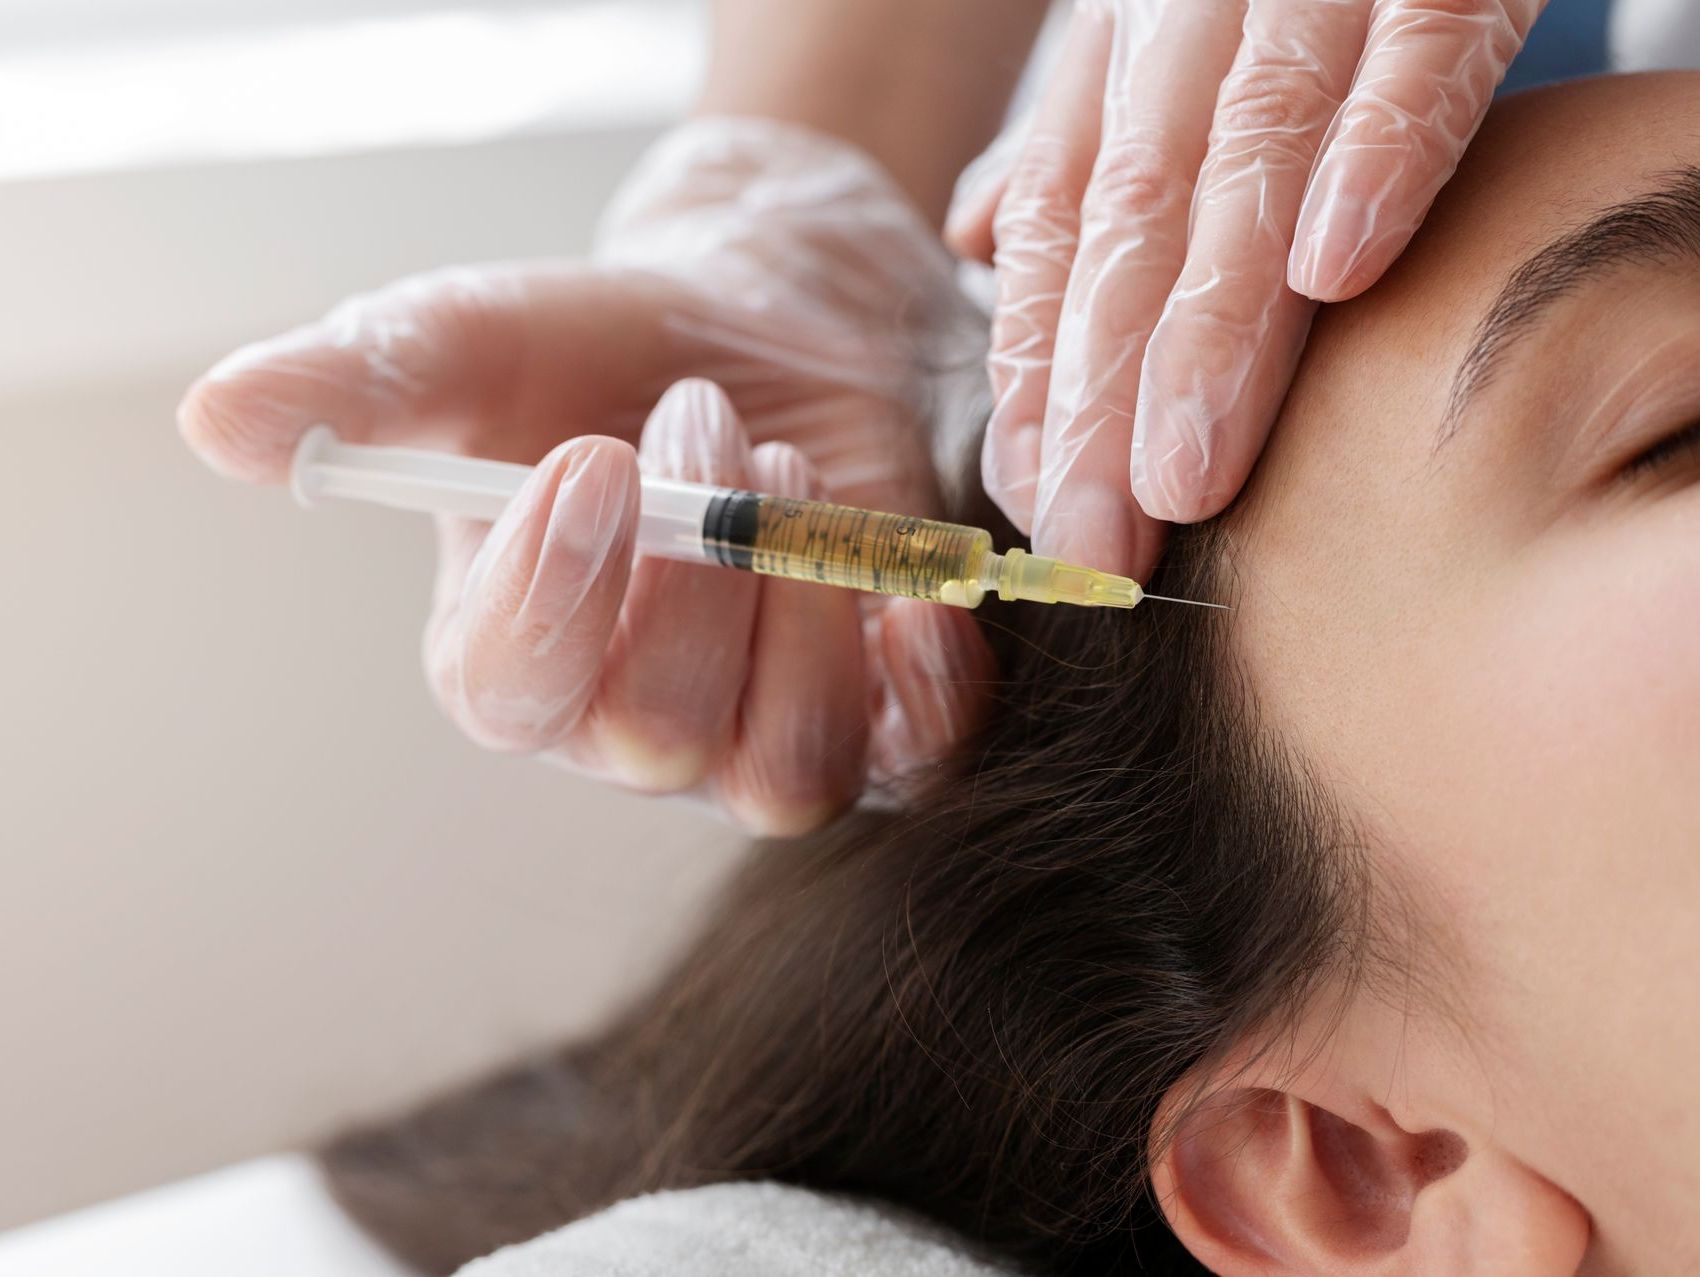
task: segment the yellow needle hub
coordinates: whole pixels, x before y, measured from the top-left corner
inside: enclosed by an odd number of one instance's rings
[[[1001,599],[1095,607],[1133,608],[1145,597],[1140,585],[1132,579],[1031,554],[1015,547],[1001,555],[992,555],[982,580],[987,589],[995,589]]]

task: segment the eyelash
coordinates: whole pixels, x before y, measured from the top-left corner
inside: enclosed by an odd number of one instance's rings
[[[1700,420],[1696,420],[1655,444],[1631,460],[1623,469],[1624,478],[1632,478],[1661,470],[1674,461],[1700,454]]]

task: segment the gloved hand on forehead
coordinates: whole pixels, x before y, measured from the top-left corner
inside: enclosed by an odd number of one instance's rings
[[[755,832],[798,833],[852,802],[873,776],[900,772],[944,755],[975,722],[991,659],[968,613],[909,600],[879,607],[853,593],[633,555],[641,472],[901,511],[932,512],[937,493],[921,415],[929,353],[973,330],[974,317],[955,289],[951,256],[879,169],[854,148],[805,130],[755,121],[705,119],[683,127],[656,147],[614,202],[592,261],[467,268],[428,274],[346,302],[321,321],[234,353],[193,386],[179,412],[185,437],[216,470],[254,482],[281,482],[300,435],[322,421],[351,441],[428,447],[539,465],[533,479],[496,525],[439,519],[439,571],[424,649],[431,684],[446,711],[476,741],[500,749],[540,752],[581,772],[647,791],[703,791]]]
[[[1008,173],[963,192],[948,228],[953,244],[971,256],[995,250],[997,300],[990,368],[997,400],[983,454],[987,490],[1041,552],[1142,576],[1156,560],[1163,521],[1191,522],[1219,512],[1242,487],[1283,399],[1317,301],[1345,300],[1372,285],[1404,248],[1474,134],[1507,67],[1542,7],[1542,0],[1487,0],[1465,5],[1413,0],[1078,0],[1063,51]]]

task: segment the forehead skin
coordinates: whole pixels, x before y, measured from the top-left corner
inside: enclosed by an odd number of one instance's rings
[[[1460,652],[1471,644],[1521,634],[1518,607],[1542,603],[1539,620],[1596,650],[1606,631],[1587,620],[1604,609],[1579,589],[1559,616],[1546,598],[1506,597],[1530,544],[1554,514],[1523,489],[1551,490],[1553,478],[1530,459],[1531,433],[1481,410],[1469,413],[1450,444],[1435,450],[1454,370],[1498,288],[1522,259],[1606,206],[1647,190],[1677,164],[1700,162],[1700,75],[1599,78],[1529,94],[1498,105],[1416,241],[1385,280],[1360,300],[1323,309],[1285,408],[1232,527],[1240,589],[1234,639],[1270,720],[1353,801],[1355,794],[1372,829],[1402,812],[1389,804],[1400,793],[1454,780],[1452,765],[1475,760],[1472,737],[1502,705],[1459,703],[1455,689],[1512,672],[1460,666]],[[1529,400],[1537,391],[1570,403],[1570,364],[1539,339],[1483,400],[1487,410]],[[1602,315],[1637,304],[1633,290],[1610,286],[1586,296]],[[1421,824],[1406,830],[1379,828],[1399,846],[1422,845],[1431,827]],[[1425,724],[1439,729],[1419,754],[1413,732]],[[1663,608],[1648,607],[1660,629],[1668,628]]]
[[[1673,1114],[1700,1111],[1692,1080],[1676,1081],[1669,1062],[1700,1057],[1691,975],[1700,961],[1700,487],[1627,502],[1576,480],[1576,426],[1674,332],[1675,361],[1700,369],[1700,278],[1688,265],[1616,279],[1564,305],[1559,323],[1516,351],[1443,449],[1434,447],[1456,366],[1485,310],[1518,262],[1605,207],[1649,190],[1674,166],[1700,163],[1700,76],[1679,74],[1592,80],[1522,96],[1498,106],[1416,242],[1384,281],[1358,301],[1324,309],[1256,477],[1230,527],[1238,592],[1233,641],[1268,721],[1312,765],[1446,938],[1465,974],[1454,993],[1497,1067],[1495,1127],[1606,1218],[1612,1193],[1636,1175],[1622,1148],[1671,1142]],[[1700,1191],[1700,1160],[1663,1168],[1673,1201]]]
[[[1419,628],[1435,602],[1422,591],[1447,586],[1441,551],[1465,553],[1476,530],[1462,521],[1434,527],[1432,502],[1392,498],[1450,468],[1437,459],[1433,441],[1445,413],[1453,373],[1482,314],[1518,262],[1601,208],[1646,189],[1675,164],[1700,163],[1700,74],[1603,77],[1524,94],[1496,106],[1417,239],[1381,283],[1357,301],[1322,308],[1289,397],[1236,519],[1247,596],[1237,618],[1242,651],[1273,657],[1256,665],[1277,679],[1282,643],[1320,652]],[[1315,696],[1330,710],[1370,689],[1330,680],[1326,686],[1282,687],[1281,702],[1295,712]],[[1517,444],[1508,434],[1467,429],[1479,469]],[[1275,573],[1293,583],[1274,595]]]

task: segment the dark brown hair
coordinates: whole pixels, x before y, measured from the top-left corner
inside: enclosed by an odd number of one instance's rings
[[[1330,810],[1293,760],[1262,729],[1226,646],[1227,614],[1152,602],[1130,614],[1026,606],[986,611],[1002,674],[988,726],[901,811],[851,813],[818,835],[760,846],[708,927],[667,979],[597,1041],[548,1054],[394,1122],[347,1134],[322,1154],[337,1198],[393,1251],[433,1273],[643,1191],[757,1177],[876,1196],[922,1212],[1042,1274],[1202,1272],[1169,1235],[1147,1185],[1159,1103],[1207,1062],[1260,1031],[1278,1030],[1328,975],[1351,971],[1360,948],[1366,884]],[[1218,599],[1232,586],[1217,531],[1181,532],[1161,573],[1163,592]]]

